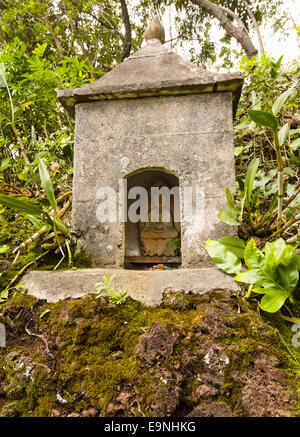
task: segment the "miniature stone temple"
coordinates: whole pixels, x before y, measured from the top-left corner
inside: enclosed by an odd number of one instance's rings
[[[241,73],[216,74],[205,70],[183,59],[164,45],[164,29],[156,17],[145,31],[146,45],[98,80],[81,88],[58,91],[58,99],[75,119],[75,140],[72,219],[73,229],[80,234],[79,245],[91,258],[95,268],[51,272],[31,271],[21,280],[30,292],[40,298],[53,301],[68,297],[78,297],[96,290],[95,285],[104,275],[109,276],[115,273],[114,284],[117,290],[126,290],[130,296],[148,305],[158,305],[165,290],[205,293],[213,289],[238,289],[237,283],[212,264],[205,250],[205,241],[235,234],[232,227],[220,222],[217,216],[219,211],[226,207],[225,186],[234,191],[235,186],[233,140],[233,121],[242,88],[243,80]],[[156,264],[164,264],[165,270],[153,270],[148,268]]]
[[[73,227],[81,233],[81,242],[84,249],[93,259],[95,266],[118,267],[143,262],[143,256],[147,262],[174,262],[186,267],[206,266],[209,260],[205,250],[205,242],[209,239],[216,239],[224,235],[232,235],[232,227],[220,222],[217,217],[218,212],[226,206],[224,187],[234,190],[233,119],[241,91],[243,80],[240,73],[217,74],[205,70],[183,59],[163,45],[164,29],[156,17],[145,32],[146,45],[115,68],[93,83],[78,89],[68,89],[58,92],[58,99],[75,119],[75,142],[73,194]],[[97,209],[102,200],[98,190],[109,186],[116,194],[116,214],[125,215],[135,199],[128,199],[131,187],[142,186],[149,192],[150,188],[158,185],[172,188],[179,187],[180,220],[175,223],[173,215],[167,223],[159,223],[121,221],[119,216],[102,223],[97,216]],[[184,191],[185,187],[198,192],[198,210],[192,214],[186,213]]]

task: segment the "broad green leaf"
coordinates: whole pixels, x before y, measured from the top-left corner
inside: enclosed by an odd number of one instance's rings
[[[279,130],[278,134],[279,144],[282,145],[285,143],[289,135],[289,124],[287,123]]]
[[[247,190],[247,198],[248,204],[250,207],[251,201],[252,192],[253,188],[253,185],[257,171],[259,163],[259,162],[258,158],[254,158],[250,163],[248,168],[245,180],[245,187]]]
[[[264,288],[265,295],[262,298],[259,305],[260,305],[261,309],[268,312],[273,313],[277,312],[281,308],[285,301],[289,296],[287,293],[282,293],[282,291],[274,288],[274,289],[270,288],[268,289]],[[258,290],[263,290],[261,289],[255,289],[251,290],[254,292],[258,292]]]
[[[284,240],[281,238],[274,242],[265,244],[265,255],[257,248],[253,239],[246,245],[244,259],[249,270],[238,274],[234,279],[237,281],[260,286],[264,288],[259,288],[252,290],[258,293],[266,295],[262,299],[260,305],[265,311],[274,312],[278,311],[286,299],[291,296],[297,285],[299,278],[298,260],[294,251],[295,247],[291,245],[286,244]]]
[[[278,126],[278,122],[275,116],[269,112],[265,111],[257,110],[248,110],[248,113],[252,120],[258,125],[268,127],[274,130],[272,131],[277,130]]]
[[[272,110],[275,115],[277,114],[285,103],[288,98],[294,91],[294,87],[295,85],[292,86],[292,87],[281,94],[278,97],[275,101],[272,107]]]
[[[294,249],[291,245],[287,245],[283,250],[279,257],[277,267],[279,272],[280,282],[289,293],[291,295],[298,283],[299,279],[299,274],[297,258]]]
[[[266,259],[262,252],[257,248],[253,239],[251,239],[246,246],[244,256],[245,263],[249,270],[246,272],[242,273],[235,278],[235,280],[242,282],[259,285],[265,287],[282,287],[276,281],[274,277],[275,265],[269,264],[266,263]]]
[[[290,148],[295,151],[299,149],[300,147],[300,138],[297,139],[291,143],[290,144]]]
[[[218,215],[219,220],[220,220],[225,223],[230,225],[234,225],[236,226],[240,225],[240,223],[237,218],[233,213],[225,209],[221,211],[220,212]]]
[[[279,238],[275,242],[269,243],[268,241],[265,245],[264,251],[266,256],[267,261],[269,256],[272,252],[276,255],[277,262],[283,250],[287,245],[285,241],[281,238]]]
[[[38,207],[28,202],[0,194],[0,204],[9,208],[16,210],[20,212],[38,217],[45,215],[44,211]]]
[[[264,258],[265,258],[263,254],[256,246],[254,239],[252,238],[247,244],[245,250],[244,257],[246,265],[249,269],[253,269],[258,268],[263,264]]]
[[[235,281],[244,283],[251,284],[253,285],[257,283],[257,274],[255,270],[247,270],[249,271],[239,273],[234,279]]]
[[[45,164],[42,159],[38,158],[39,166],[39,172],[42,186],[51,206],[55,213],[56,213],[56,201],[53,188],[52,182],[49,173]]]
[[[236,256],[230,251],[222,244],[217,241],[210,240],[206,242],[206,249],[208,253],[216,265],[221,269],[227,273],[232,274],[236,274],[241,271],[241,262],[237,256]]]
[[[222,244],[230,251],[236,256],[241,259],[243,259],[244,258],[245,242],[241,239],[237,237],[222,237],[217,241]]]
[[[8,245],[3,245],[1,246],[0,247],[0,254],[4,254],[9,250],[10,246]]]

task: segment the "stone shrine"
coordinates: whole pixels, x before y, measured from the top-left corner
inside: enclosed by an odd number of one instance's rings
[[[146,45],[98,80],[81,88],[58,91],[58,99],[75,120],[75,135],[72,226],[80,235],[80,246],[92,259],[96,269],[48,273],[49,280],[40,276],[46,272],[31,272],[25,276],[25,283],[41,297],[51,299],[51,290],[64,281],[62,296],[58,291],[53,299],[81,295],[89,291],[93,281],[101,280],[101,275],[116,272],[116,283],[138,299],[150,304],[157,304],[165,287],[204,292],[212,288],[237,288],[236,283],[213,265],[205,249],[205,241],[227,235],[234,235],[234,228],[217,220],[218,211],[226,207],[225,186],[234,192],[235,186],[233,139],[233,121],[244,80],[240,73],[213,73],[183,59],[164,45],[164,29],[156,17],[145,32]],[[159,271],[138,270],[144,265],[162,264],[172,266],[173,270]],[[146,193],[148,199],[141,203],[142,193]],[[130,220],[133,212],[139,219]],[[163,190],[168,194],[164,198],[161,194]],[[150,220],[156,214],[156,221]]]

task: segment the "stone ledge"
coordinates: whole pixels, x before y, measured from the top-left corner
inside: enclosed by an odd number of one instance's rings
[[[185,269],[154,271],[145,271],[114,269],[84,269],[61,271],[32,271],[24,276],[22,282],[30,294],[40,299],[45,299],[50,302],[54,302],[71,297],[77,298],[89,293],[96,293],[96,289],[95,284],[102,281],[102,277],[106,275],[110,276],[116,274],[113,284],[116,290],[126,290],[128,295],[148,306],[155,306],[161,303],[163,292],[166,288],[170,288],[174,291],[184,290],[186,293],[191,292],[204,294],[213,289],[225,289],[227,288],[238,291],[240,286],[230,277],[214,266],[209,268]]]

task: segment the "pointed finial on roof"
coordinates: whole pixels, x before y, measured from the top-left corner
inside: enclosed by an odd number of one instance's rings
[[[155,41],[159,40],[162,44],[165,42],[165,32],[164,28],[162,24],[157,16],[155,16],[151,22],[149,24],[146,29],[144,33],[144,37],[148,45],[150,41]]]

